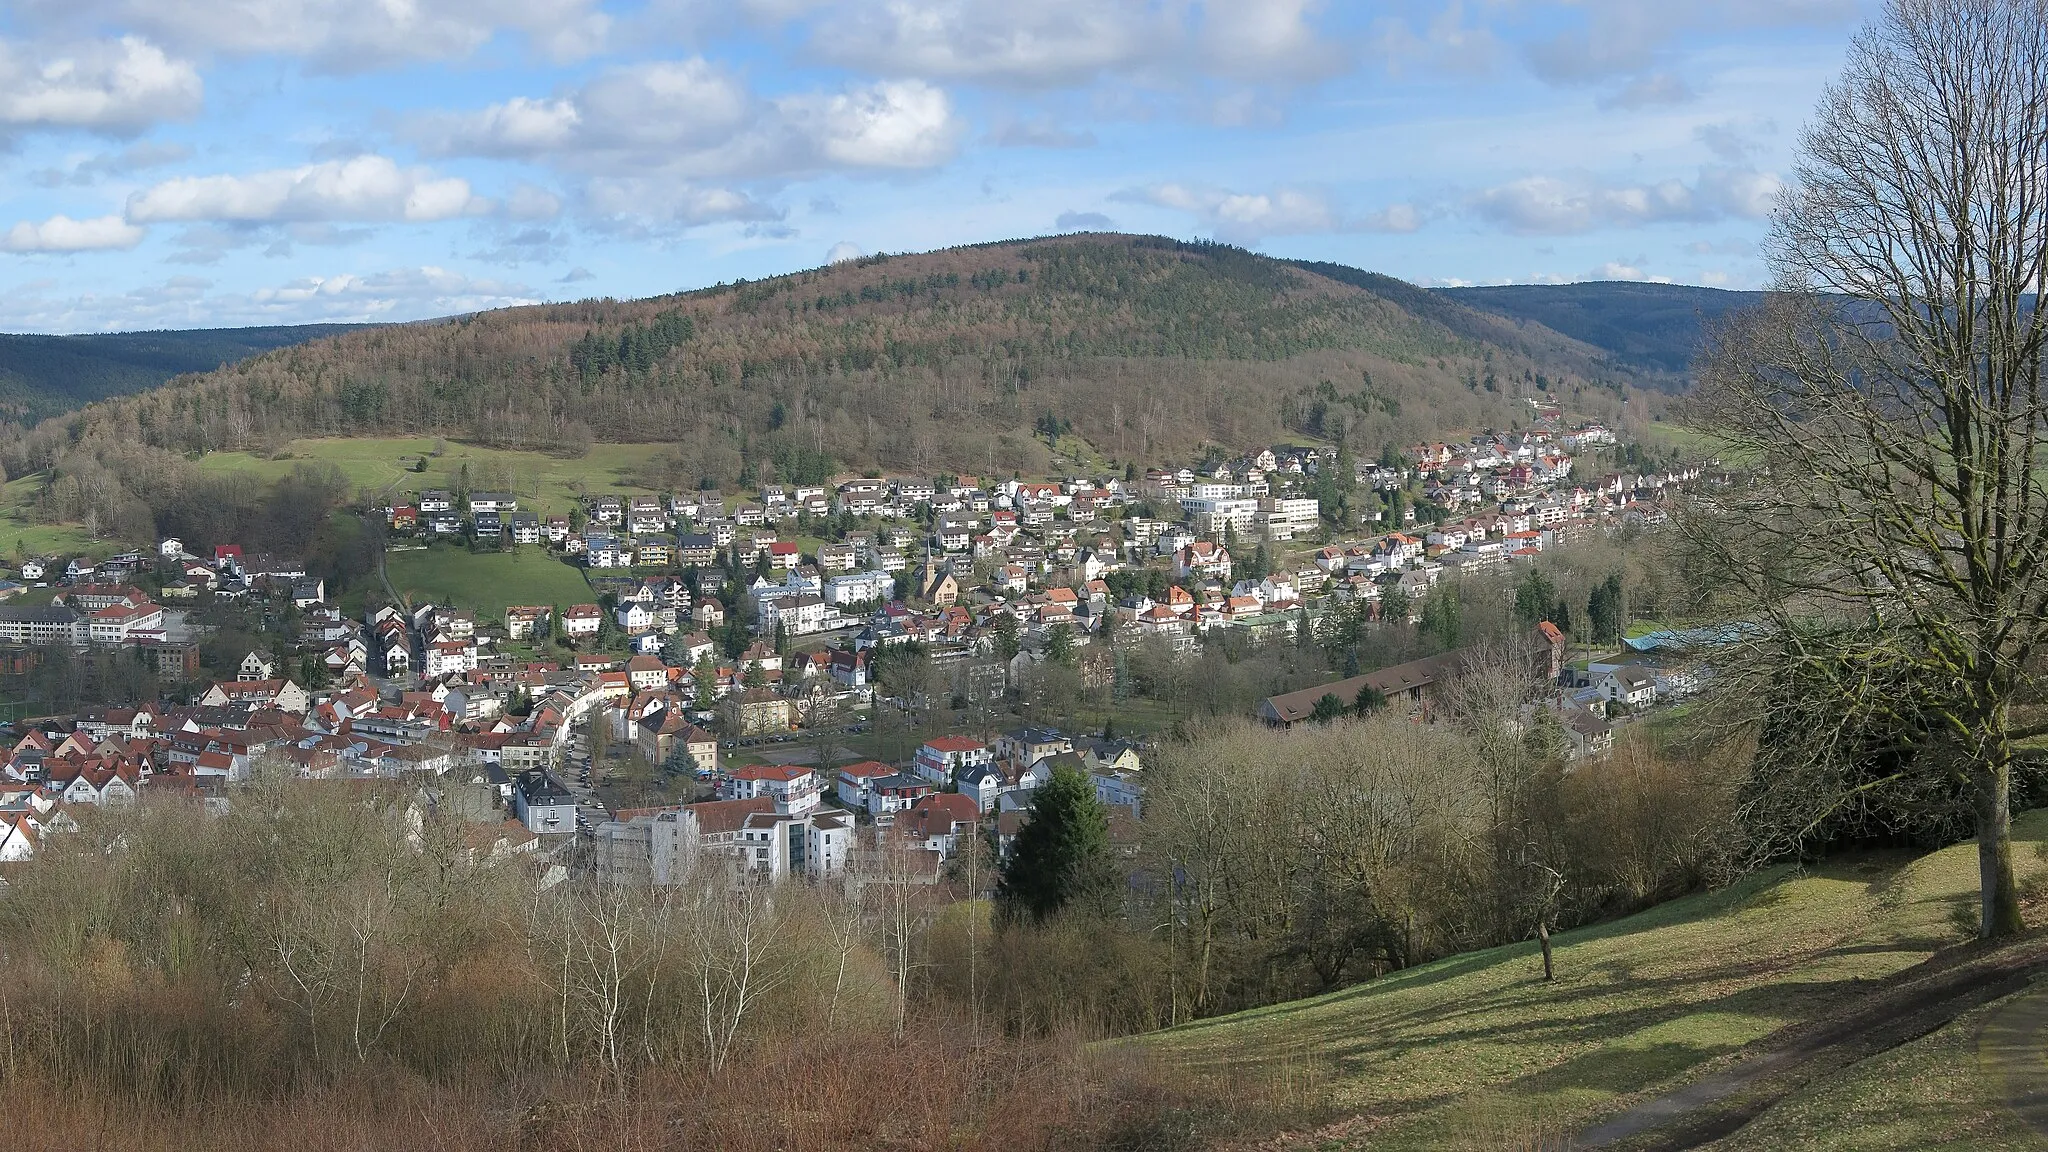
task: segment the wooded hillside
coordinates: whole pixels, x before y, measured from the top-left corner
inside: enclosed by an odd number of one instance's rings
[[[657,490],[781,480],[811,482],[847,470],[1000,475],[1197,460],[1206,452],[1299,438],[1347,439],[1361,456],[1454,430],[1520,427],[1532,418],[1528,398],[1549,395],[1578,415],[1617,420],[1628,398],[1627,379],[1601,352],[1540,327],[1469,309],[1398,281],[1331,267],[1346,280],[1230,247],[1100,234],[1010,242],[910,256],[877,256],[778,278],[638,301],[598,300],[495,311],[440,324],[368,328],[285,349],[13,433],[0,447],[8,478],[45,474],[55,518],[139,526],[140,504],[191,497],[181,459],[225,448],[271,454],[294,436],[433,434],[576,455],[595,440],[670,444],[639,481]]]
[[[0,417],[28,423],[69,412],[97,400],[149,390],[183,374],[209,371],[259,353],[362,327],[344,324],[305,325],[175,331],[152,331],[62,336],[0,334]]]
[[[1487,312],[1544,326],[1612,354],[1620,369],[1639,372],[1644,383],[1676,392],[1690,385],[1692,363],[1704,350],[1710,330],[1731,313],[1759,306],[1765,294],[1680,285],[1625,282],[1594,282],[1558,285],[1521,285],[1434,290],[1432,295]]]
[[[432,430],[492,442],[573,449],[580,438],[678,441],[686,471],[731,478],[745,465],[823,455],[846,467],[1019,468],[1035,463],[1029,430],[1048,413],[1113,458],[1154,458],[1334,427],[1305,428],[1319,383],[1360,402],[1323,409],[1322,422],[1349,421],[1361,441],[1396,440],[1448,427],[1512,423],[1539,373],[1578,400],[1600,370],[1597,352],[1549,332],[1441,302],[1395,280],[1364,288],[1232,248],[1117,235],[1003,243],[906,257],[874,257],[790,276],[635,302],[595,301],[504,310],[446,324],[368,329],[278,351],[146,394],[90,407],[71,427],[83,438],[106,435],[181,451],[258,447],[289,436]],[[10,465],[46,465],[62,437],[45,428]]]

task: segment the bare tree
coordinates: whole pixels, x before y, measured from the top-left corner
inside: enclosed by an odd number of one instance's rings
[[[1948,774],[1972,807],[1979,846],[1982,935],[1999,937],[2021,928],[2010,850],[2009,788],[2015,741],[2036,730],[2019,711],[2035,684],[2030,666],[2048,632],[2048,493],[2041,471],[2048,407],[2040,389],[2048,322],[2035,307],[2048,277],[2048,0],[1896,0],[1860,35],[1802,139],[1795,183],[1781,198],[1769,251],[1777,289],[1765,307],[1731,325],[1708,360],[1700,417],[1752,477],[1697,509],[1686,532],[1744,630],[1724,660],[1840,693],[1843,724],[1924,733],[1915,770]]]
[[[841,758],[841,749],[844,738],[843,728],[846,722],[846,710],[839,696],[831,692],[821,692],[812,699],[807,710],[806,722],[809,747],[815,757],[815,767],[821,781],[828,788],[832,786],[835,770]]]
[[[690,920],[693,974],[708,1069],[714,1075],[721,1073],[765,1000],[793,977],[793,964],[785,943],[786,917],[769,887],[740,874],[727,883],[710,883],[699,889]]]

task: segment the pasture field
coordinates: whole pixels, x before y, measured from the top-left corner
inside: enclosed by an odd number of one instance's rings
[[[457,488],[466,465],[470,490],[511,491],[521,498],[521,508],[547,515],[567,515],[583,493],[633,495],[653,492],[632,483],[639,469],[663,450],[660,444],[593,444],[586,455],[569,459],[538,452],[490,448],[430,437],[413,438],[330,438],[293,440],[278,458],[263,458],[244,452],[212,452],[200,460],[202,470],[247,472],[267,480],[282,478],[300,464],[332,464],[354,484],[383,496],[412,495],[425,488]],[[427,460],[426,472],[412,470],[421,458]]]

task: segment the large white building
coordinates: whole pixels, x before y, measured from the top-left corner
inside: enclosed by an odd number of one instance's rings
[[[854,822],[851,815],[837,810],[779,811],[775,800],[759,797],[665,808],[622,811],[596,828],[595,864],[603,882],[639,887],[685,884],[707,866],[726,865],[748,879],[774,881],[797,876],[818,877],[843,871],[852,845]]]
[[[894,576],[888,571],[870,570],[835,576],[825,581],[823,597],[825,602],[835,607],[888,599],[893,593],[895,585]]]
[[[1256,500],[1245,498],[1200,498],[1190,497],[1181,502],[1184,509],[1190,516],[1190,525],[1197,534],[1218,538],[1231,529],[1245,534],[1252,528],[1258,509]]]
[[[779,623],[788,636],[799,636],[826,631],[838,621],[838,613],[829,606],[822,597],[814,594],[802,594],[762,603],[760,610],[760,624],[763,632],[771,632]]]

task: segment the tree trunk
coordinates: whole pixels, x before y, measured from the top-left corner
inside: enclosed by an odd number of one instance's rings
[[[1547,923],[1547,916],[1538,919],[1537,933],[1543,964],[1543,978],[1546,982],[1554,980],[1553,953]]]
[[[2011,764],[2002,761],[1980,769],[1975,782],[1975,809],[1980,875],[1980,938],[1991,939],[2014,935],[2023,930],[2012,857],[2009,797]]]

